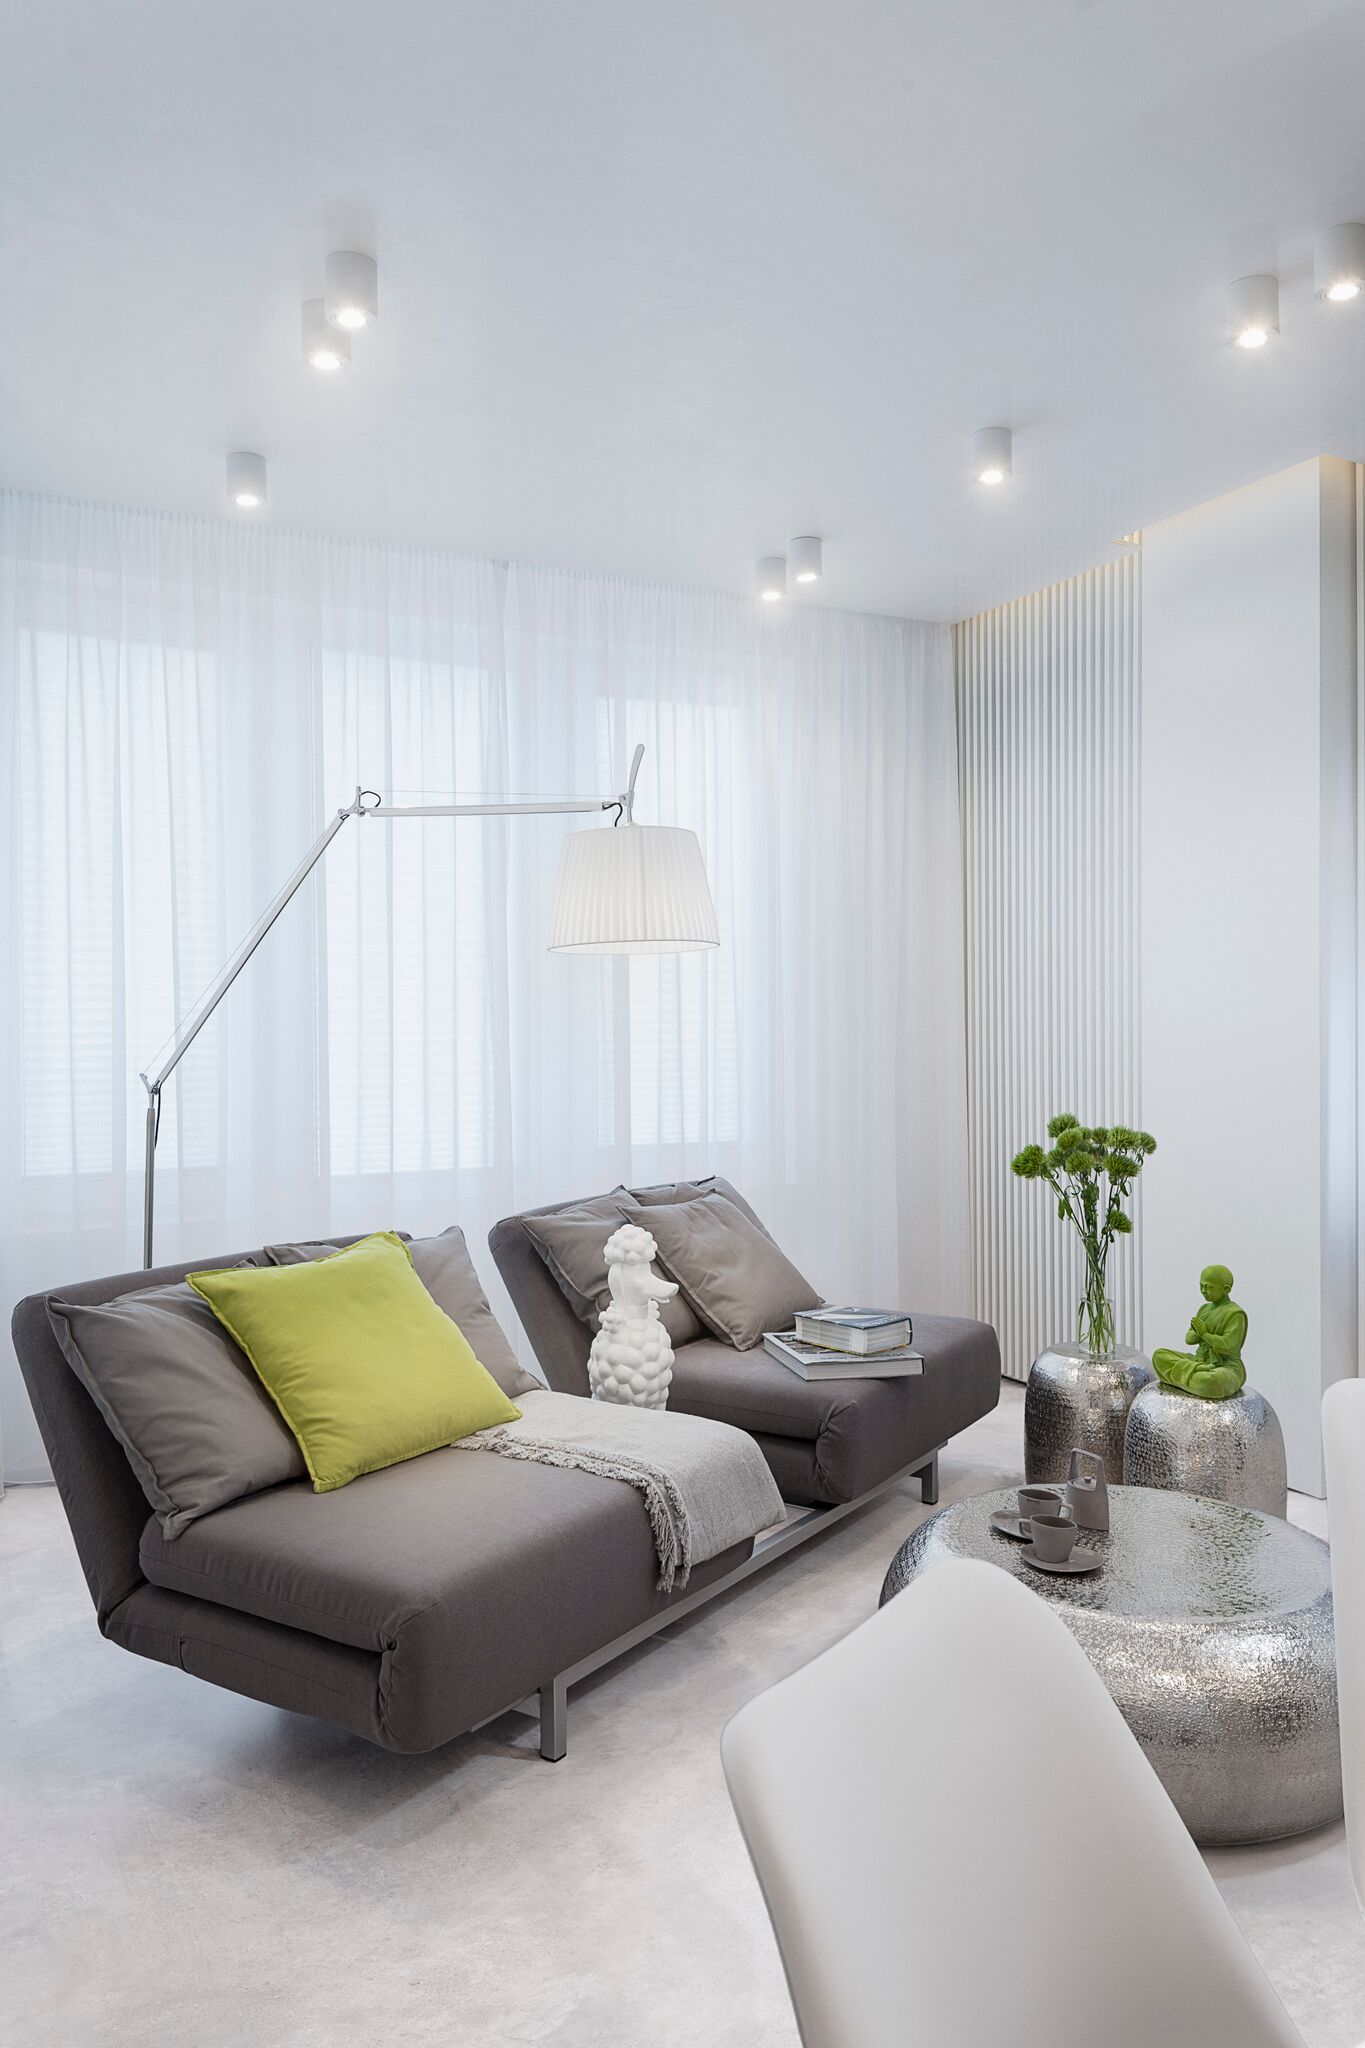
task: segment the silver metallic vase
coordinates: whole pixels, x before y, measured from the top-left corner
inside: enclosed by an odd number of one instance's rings
[[[1156,1379],[1148,1358],[1133,1348],[1118,1345],[1106,1356],[1096,1356],[1076,1342],[1058,1342],[1040,1355],[1030,1371],[1025,1398],[1025,1475],[1028,1483],[1057,1483],[1067,1479],[1071,1449],[1079,1448],[1101,1456],[1109,1485],[1120,1485],[1124,1478],[1124,1442],[1129,1410],[1141,1390]]]
[[[1143,1389],[1133,1403],[1127,1420],[1123,1476],[1126,1484],[1198,1494],[1283,1517],[1287,1514],[1286,1453],[1279,1419],[1264,1398],[1248,1388],[1226,1400],[1209,1400],[1157,1381]]]

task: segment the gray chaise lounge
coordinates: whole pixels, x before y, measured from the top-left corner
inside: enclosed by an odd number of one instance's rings
[[[939,1444],[998,1401],[998,1349],[985,1325],[916,1319],[927,1364],[923,1379],[811,1389],[764,1356],[699,1341],[678,1351],[675,1405],[737,1423],[757,1436],[786,1498],[820,1505],[754,1545],[736,1546],[695,1569],[684,1591],[660,1595],[651,1529],[637,1492],[619,1482],[539,1464],[431,1453],[317,1496],[306,1481],[279,1486],[208,1513],[168,1543],[119,1443],[57,1346],[43,1296],[31,1296],[13,1314],[15,1346],[103,1634],[123,1647],[268,1704],[315,1715],[395,1752],[426,1752],[537,1695],[542,1756],[565,1755],[567,1686],[915,1469],[931,1499]],[[553,1386],[586,1393],[587,1338],[513,1218],[493,1231],[494,1249]],[[92,1303],[184,1278],[192,1266],[175,1265],[52,1290],[65,1300]],[[195,1267],[264,1259],[259,1250],[196,1260]]]
[[[325,1719],[392,1751],[425,1752],[538,1694],[542,1754],[554,1760],[566,1751],[566,1683],[635,1631],[647,1633],[747,1561],[751,1545],[737,1546],[697,1568],[685,1593],[661,1595],[649,1522],[636,1491],[615,1481],[530,1463],[436,1453],[362,1477],[333,1493],[318,1495],[302,1480],[216,1509],[168,1543],[117,1440],[65,1360],[51,1330],[45,1295],[21,1301],[12,1318],[16,1350],[103,1634],[123,1647],[263,1702]],[[54,1289],[52,1295],[89,1304],[186,1277],[192,1266],[176,1265]],[[265,1259],[259,1250],[197,1260],[194,1267]]]
[[[672,1408],[729,1423],[753,1435],[764,1453],[785,1501],[830,1511],[807,1519],[806,1534],[904,1477],[918,1476],[924,1501],[937,1501],[939,1451],[954,1435],[995,1408],[1000,1398],[1000,1355],[995,1331],[983,1322],[914,1313],[914,1340],[925,1361],[923,1374],[908,1378],[808,1383],[759,1348],[743,1352],[710,1337],[677,1348],[668,1402]],[[557,1391],[587,1395],[591,1331],[573,1310],[525,1227],[525,1217],[549,1216],[581,1205],[583,1197],[505,1218],[490,1231],[489,1246],[546,1379]],[[759,1220],[731,1184],[714,1176],[702,1183],[683,1183],[634,1191],[645,1203],[687,1198],[710,1186]]]

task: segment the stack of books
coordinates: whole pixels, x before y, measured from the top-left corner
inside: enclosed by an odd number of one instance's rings
[[[922,1355],[913,1350],[911,1319],[900,1313],[856,1307],[833,1307],[798,1314],[791,1330],[764,1333],[764,1349],[795,1373],[808,1380],[910,1376],[923,1371]]]

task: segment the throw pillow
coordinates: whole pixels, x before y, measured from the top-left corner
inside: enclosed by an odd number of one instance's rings
[[[298,1442],[316,1491],[332,1491],[360,1475],[421,1455],[495,1424],[519,1419],[519,1413],[479,1362],[465,1337],[420,1282],[405,1244],[392,1232],[381,1233],[317,1261],[248,1271],[234,1269],[192,1273],[187,1278],[246,1354]]]
[[[638,1208],[624,1188],[611,1194],[548,1214],[523,1217],[524,1227],[577,1316],[596,1333],[599,1315],[610,1300],[604,1246],[609,1235]],[[681,1294],[660,1305],[660,1317],[675,1350],[701,1336],[702,1325]]]
[[[633,1215],[654,1235],[664,1268],[680,1285],[696,1312],[714,1333],[741,1351],[759,1344],[764,1331],[788,1328],[795,1313],[820,1305],[821,1298],[766,1233],[723,1196],[714,1192],[677,1204],[633,1205]]]
[[[140,1290],[94,1306],[50,1298],[48,1316],[61,1351],[120,1443],[169,1540],[200,1516],[239,1498],[305,1476],[304,1459],[246,1358],[197,1293],[184,1282]]]
[[[753,1208],[734,1186],[721,1176],[713,1174],[696,1181],[688,1181],[631,1189],[621,1187],[614,1191],[617,1196],[628,1195],[636,1202],[644,1206],[674,1205],[713,1193],[726,1198],[765,1235],[771,1239],[771,1234]]]
[[[463,1231],[456,1225],[435,1237],[406,1240],[415,1272],[437,1304],[461,1330],[478,1360],[510,1399],[541,1388],[544,1383],[522,1368],[494,1316],[470,1257]],[[306,1263],[333,1254],[342,1247],[331,1242],[267,1245],[266,1255],[273,1266]]]

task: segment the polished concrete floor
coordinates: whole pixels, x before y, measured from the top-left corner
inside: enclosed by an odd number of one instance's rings
[[[874,1607],[887,1560],[924,1511],[909,1484],[584,1685],[571,1696],[569,1757],[554,1767],[538,1760],[531,1723],[515,1714],[429,1758],[403,1759],[129,1656],[99,1639],[55,1493],[12,1490],[0,1510],[0,2038],[32,2048],[346,2048],[348,2044],[555,2044],[566,2048],[795,2048],[797,2037],[766,1920],[728,1805],[717,1755],[721,1725],[740,1703],[841,1636]],[[1345,2048],[1365,2036],[1365,1930],[1351,1894],[1339,1828],[1292,1843],[1213,1856],[1214,1875],[1311,2048]],[[944,1500],[1018,1478],[1022,1457],[1020,1390],[1007,1387],[1000,1411],[957,1440],[943,1462]],[[907,1826],[906,1854],[949,1856],[953,1844],[917,1840]],[[1322,1532],[1321,1505],[1299,1501],[1294,1516]],[[1141,1937],[1141,1901],[1116,1939]]]

